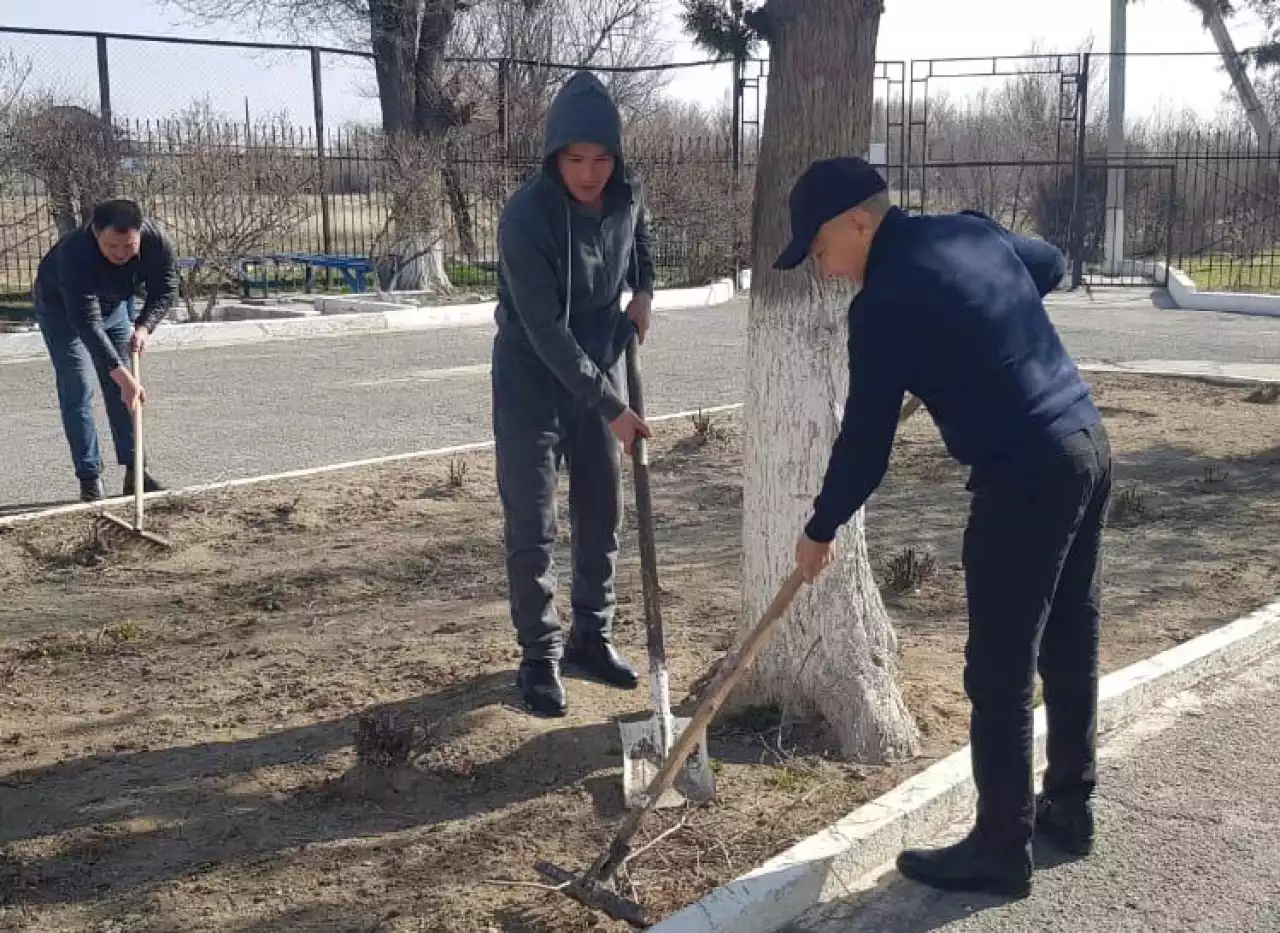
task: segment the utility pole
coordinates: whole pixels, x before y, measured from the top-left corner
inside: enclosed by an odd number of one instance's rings
[[[1125,57],[1127,46],[1127,0],[1111,0],[1111,22],[1109,68],[1109,99],[1107,149],[1107,186],[1105,228],[1105,273],[1112,275],[1123,275],[1125,250],[1125,166],[1126,150],[1124,124],[1125,114]]]

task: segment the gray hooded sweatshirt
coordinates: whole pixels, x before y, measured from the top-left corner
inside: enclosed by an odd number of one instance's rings
[[[590,72],[577,72],[560,89],[548,112],[541,170],[511,197],[500,218],[497,322],[499,343],[510,350],[534,352],[577,402],[613,421],[626,406],[605,372],[615,365],[635,330],[621,306],[623,289],[653,293],[654,271],[642,185],[623,164],[620,114],[602,83]],[[555,154],[572,143],[594,143],[604,146],[616,159],[615,170],[604,191],[604,210],[595,216],[579,207],[568,194],[556,167]]]

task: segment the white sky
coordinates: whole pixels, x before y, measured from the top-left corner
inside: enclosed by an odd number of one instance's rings
[[[286,110],[297,123],[311,124],[310,77],[306,55],[251,53],[239,50],[112,42],[111,47],[113,107],[117,114],[140,118],[168,116],[197,97],[209,95],[216,110],[242,120],[247,105],[254,117]],[[1092,38],[1095,51],[1105,51],[1109,43],[1109,0],[887,0],[876,57],[887,60],[1023,54],[1034,44],[1068,53]],[[200,28],[154,0],[0,0],[0,24],[231,39],[248,37],[245,30],[231,24]],[[1127,110],[1131,118],[1158,111],[1190,108],[1208,117],[1219,108],[1231,85],[1214,57],[1128,60]],[[0,49],[33,60],[32,83],[82,96],[87,104],[97,103],[96,60],[92,40],[0,35]],[[1128,9],[1128,35],[1130,52],[1213,52],[1214,46],[1187,0],[1144,0]],[[376,121],[377,107],[361,90],[372,86],[372,69],[327,55],[324,70],[326,120],[330,127],[349,120]],[[676,71],[668,89],[675,96],[709,105],[726,100],[730,82],[727,66]],[[672,61],[704,59],[681,35],[677,20],[678,0],[664,0]],[[1257,24],[1241,19],[1232,23],[1233,36],[1240,48],[1256,43],[1261,34]],[[959,95],[977,89],[983,83],[974,79],[951,79],[937,85]]]

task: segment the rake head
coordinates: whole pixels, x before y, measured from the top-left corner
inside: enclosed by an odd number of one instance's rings
[[[554,864],[540,861],[533,866],[538,873],[556,885],[557,890],[591,909],[601,911],[613,919],[625,922],[637,929],[646,929],[651,925],[647,912],[643,906],[607,890],[599,883],[586,876],[580,877]]]
[[[120,518],[107,512],[102,512],[95,515],[93,521],[96,539],[105,547],[111,550],[116,550],[135,545],[139,545],[154,551],[170,550],[173,545],[162,537],[151,532],[137,528]]]

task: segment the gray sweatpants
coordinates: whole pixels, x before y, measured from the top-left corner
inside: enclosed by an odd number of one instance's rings
[[[616,604],[614,584],[622,503],[619,446],[602,414],[577,404],[531,349],[506,345],[499,337],[494,344],[492,377],[495,448],[499,494],[504,513],[504,534],[511,615],[525,659],[560,658],[564,639],[554,602],[557,577],[553,555],[557,529],[556,494],[560,462],[568,466],[572,573],[571,603],[573,627],[577,632],[610,635]],[[619,361],[607,374],[621,392],[622,365]]]

